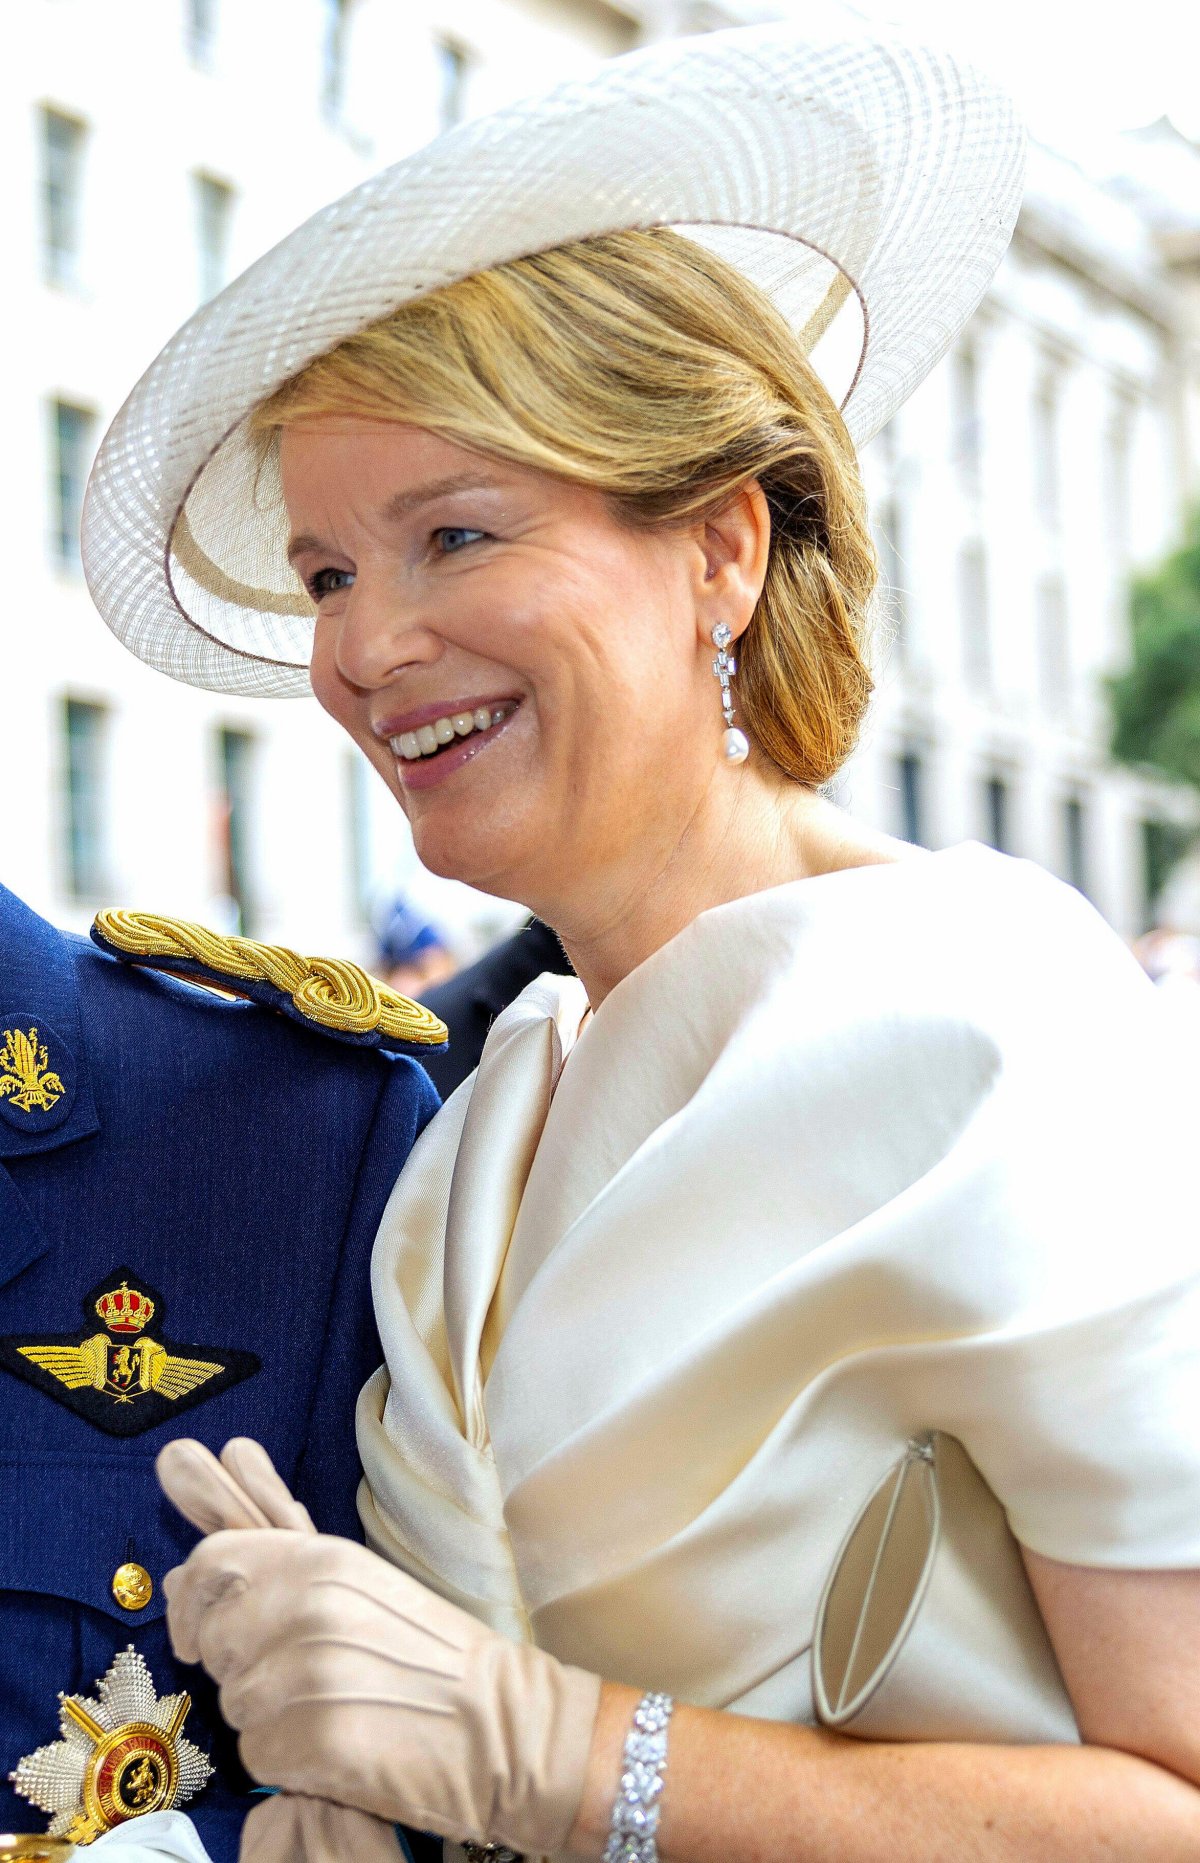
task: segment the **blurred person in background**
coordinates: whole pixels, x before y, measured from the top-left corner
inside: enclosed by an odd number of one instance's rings
[[[423,1061],[443,1101],[478,1067],[489,1031],[500,1013],[519,997],[525,988],[543,974],[572,975],[570,961],[553,930],[536,918],[484,953],[477,961],[428,992],[422,999],[449,1031],[449,1046],[443,1051],[428,1054]]]
[[[1135,954],[1162,998],[1169,1006],[1186,1038],[1194,1044],[1200,1039],[1200,938],[1191,933],[1167,927],[1157,927],[1142,936],[1135,944]],[[435,1059],[443,1062],[449,1057],[440,1053]]]
[[[375,970],[399,994],[425,1002],[430,990],[455,975],[458,965],[441,929],[426,917],[403,894],[393,901],[383,915],[378,931]]]
[[[1135,954],[1151,981],[1170,990],[1178,986],[1200,985],[1200,937],[1168,926],[1157,926],[1143,934],[1134,945]]]

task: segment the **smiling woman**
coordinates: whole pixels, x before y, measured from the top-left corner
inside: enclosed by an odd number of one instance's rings
[[[811,789],[831,777],[851,750],[872,688],[863,650],[874,563],[857,465],[842,421],[793,332],[764,294],[723,261],[666,229],[625,232],[520,260],[424,297],[324,355],[253,413],[263,455],[276,448],[293,533],[289,554],[319,611],[311,672],[316,695],[356,738],[404,803],[421,857],[433,869],[530,903],[578,938],[584,931],[562,890],[582,904],[590,871],[602,872],[611,910],[614,870],[632,844],[647,851],[626,887],[654,886],[664,847],[695,827],[696,799],[712,782],[712,629],[724,623],[738,639],[737,701],[767,787],[784,797],[783,777]],[[395,674],[404,667],[406,703],[397,710]]]
[[[527,468],[508,467],[483,488],[442,493],[393,519],[394,488],[439,481],[466,450],[424,429],[330,416],[287,428],[280,448],[284,487],[298,525],[310,532],[309,507],[324,513],[329,546],[295,558],[318,603],[311,680],[320,700],[354,735],[404,803],[421,858],[433,868],[576,921],[567,899],[585,900],[593,871],[611,898],[619,861],[633,891],[652,884],[667,837],[717,829],[695,821],[697,797],[716,784],[715,814],[723,813],[724,773],[713,768],[714,727],[721,721],[712,671],[711,630],[725,619],[742,632],[769,547],[769,522],[761,492],[741,493],[719,514],[687,524],[631,527],[604,494]],[[437,750],[436,731],[469,712],[479,729],[419,761],[410,752]],[[763,789],[782,792],[788,779],[764,759]],[[660,676],[674,662],[681,676]]]
[[[368,1551],[300,1531],[216,1532],[167,1583],[176,1647],[212,1670],[250,1772],[283,1789],[250,1820],[255,1859],[364,1853],[317,1800],[371,1814],[378,1854],[394,1856],[393,1819],[459,1842],[619,1862],[1056,1863],[1169,1863],[1200,1854],[1200,1300],[1189,1179],[1198,1091],[1149,984],[1087,903],[1038,869],[970,844],[930,854],[869,830],[820,794],[853,747],[870,691],[864,634],[874,572],[854,451],[931,367],[985,289],[1017,210],[1020,139],[1005,99],[941,54],[847,24],[739,32],[642,52],[586,82],[435,143],[283,243],[151,369],[102,451],[87,530],[94,588],[113,626],[178,676],[279,691],[303,640],[314,692],[374,761],[431,867],[529,905],[560,934],[578,978],[542,977],[494,1024],[479,1068],[436,1118],[394,1190],[376,1245],[374,1291],[386,1358],[358,1407]],[[166,1488],[207,1529],[228,1518],[228,1479],[201,1456],[196,1484],[165,1464]],[[854,366],[839,410],[817,365],[845,310],[857,315]],[[166,439],[137,446],[167,383]],[[136,585],[119,600],[120,538]]]
[[[809,785],[828,781],[852,749],[872,686],[864,661],[864,622],[876,568],[856,461],[843,423],[793,331],[768,298],[735,268],[665,228],[617,234],[521,259],[421,298],[319,359],[254,412],[252,428],[272,440],[284,429],[331,417],[406,423],[478,452],[607,494],[612,515],[632,528],[671,529],[718,510],[751,478],[761,485],[771,518],[770,551],[755,618],[741,646],[740,701],[752,738],[787,775]],[[455,486],[452,480],[397,496],[398,517]]]

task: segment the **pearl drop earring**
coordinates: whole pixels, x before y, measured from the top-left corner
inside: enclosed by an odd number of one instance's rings
[[[717,649],[717,656],[713,663],[713,670],[720,683],[723,714],[726,726],[723,742],[723,749],[726,760],[732,764],[744,762],[749,755],[750,745],[746,735],[734,725],[734,709],[731,688],[731,681],[737,670],[736,660],[730,656],[728,649],[733,637],[729,626],[723,622],[713,627],[712,640]]]

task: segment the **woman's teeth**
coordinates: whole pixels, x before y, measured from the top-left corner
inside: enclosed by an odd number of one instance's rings
[[[511,703],[490,708],[482,706],[474,710],[450,714],[420,728],[388,739],[390,746],[396,756],[403,760],[410,761],[435,754],[451,742],[488,729],[500,723],[515,710],[515,705]]]

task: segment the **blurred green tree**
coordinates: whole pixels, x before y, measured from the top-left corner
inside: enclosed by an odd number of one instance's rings
[[[1117,762],[1155,767],[1168,777],[1200,789],[1200,507],[1191,516],[1183,544],[1152,573],[1138,578],[1131,589],[1132,660],[1127,670],[1108,681],[1113,721],[1111,748]]]

